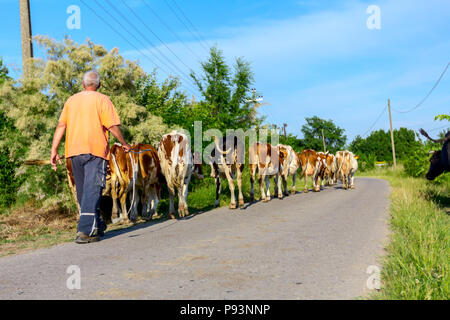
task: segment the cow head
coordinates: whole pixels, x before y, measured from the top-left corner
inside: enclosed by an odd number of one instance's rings
[[[428,172],[425,177],[429,180],[433,180],[438,176],[444,172],[444,165],[441,161],[442,157],[442,152],[443,151],[440,150],[436,151],[430,152],[432,155],[430,159],[430,167]]]

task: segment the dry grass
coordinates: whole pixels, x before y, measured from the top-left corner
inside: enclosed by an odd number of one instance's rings
[[[7,214],[0,215],[0,256],[15,253],[22,252],[40,247],[48,246],[73,239],[76,229],[77,217],[76,212],[70,211],[64,211],[59,208],[44,209],[38,209],[28,206],[13,210]]]

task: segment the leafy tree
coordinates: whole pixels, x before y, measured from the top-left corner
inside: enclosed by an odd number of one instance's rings
[[[138,84],[136,101],[140,105],[145,106],[148,111],[155,115],[160,116],[167,125],[174,126],[174,125],[183,127],[187,125],[186,120],[186,113],[185,111],[187,103],[186,96],[183,92],[179,91],[179,87],[180,83],[178,78],[167,78],[162,84],[158,84],[155,73],[151,73],[143,78]]]
[[[310,118],[305,118],[306,124],[302,126],[301,130],[304,136],[303,140],[304,148],[308,148],[313,149],[322,152],[323,148],[322,129],[324,133],[326,146],[327,150],[333,153],[343,148],[346,142],[347,138],[344,134],[345,130],[336,126],[332,120],[325,120],[315,116]]]
[[[10,149],[8,144],[2,144],[0,151],[0,209],[8,207],[15,201],[16,193],[19,186],[19,181],[15,177],[15,171],[18,166],[14,159],[10,159]],[[0,141],[4,141],[16,133],[12,121],[9,119],[0,111]],[[0,88],[4,82],[11,79],[8,75],[9,71],[3,64],[3,60],[0,58]]]
[[[17,137],[2,140],[0,146],[9,145],[11,158],[17,158],[19,163],[26,159],[47,159],[57,121],[65,101],[72,95],[82,90],[82,76],[85,71],[95,68],[100,73],[102,80],[101,92],[109,95],[117,109],[123,125],[122,128],[126,139],[130,142],[142,142],[155,143],[169,130],[160,117],[153,115],[146,107],[139,105],[136,97],[140,88],[139,84],[146,80],[146,73],[134,62],[126,61],[120,56],[117,48],[107,51],[103,46],[95,44],[89,40],[82,44],[75,43],[67,37],[61,42],[45,37],[37,36],[34,41],[46,51],[46,57],[42,59],[33,59],[30,78],[6,79],[0,89],[0,110],[17,130]],[[35,201],[38,205],[49,206],[58,205],[67,206],[71,199],[64,170],[53,172],[49,167],[28,167],[21,165],[17,172],[18,178],[24,179],[19,189],[19,195]]]
[[[298,152],[302,151],[304,143],[303,140],[298,138],[297,136],[290,133],[289,132],[286,136],[286,137],[283,135],[279,135],[279,138],[280,144],[283,144],[291,146],[296,152]]]
[[[351,143],[349,147],[354,153],[368,155],[374,155],[378,161],[383,161],[392,162],[392,152],[390,131],[378,130],[373,132],[365,139],[358,135]],[[421,142],[416,139],[416,135],[414,131],[406,128],[394,129],[394,136],[396,155],[397,159],[401,160],[405,159],[414,151],[422,146]]]
[[[253,108],[246,100],[250,98],[249,90],[253,80],[253,74],[250,67],[250,63],[241,58],[235,59],[234,74],[226,63],[222,52],[215,47],[211,47],[209,60],[201,63],[203,75],[200,77],[191,72],[191,76],[195,82],[204,99],[195,107],[207,110],[198,113],[203,117],[199,119],[204,122],[203,127],[210,128],[214,127],[223,130],[230,128],[241,128],[246,129],[257,123],[252,116]]]
[[[435,120],[443,121],[445,120],[450,121],[450,115],[444,114],[440,115],[437,115],[435,118]]]

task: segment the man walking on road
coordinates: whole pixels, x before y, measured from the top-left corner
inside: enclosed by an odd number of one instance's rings
[[[59,144],[66,130],[65,147],[65,155],[66,159],[70,158],[76,187],[77,199],[80,206],[80,215],[75,243],[88,243],[98,241],[103,236],[106,225],[101,218],[98,206],[106,180],[106,167],[110,154],[108,131],[112,133],[122,145],[125,152],[130,152],[131,146],[125,142],[120,129],[120,120],[113,104],[107,96],[97,92],[101,84],[99,74],[95,71],[87,71],[83,77],[83,86],[85,90],[70,97],[65,104],[55,131],[51,152],[51,165],[56,172],[57,162],[62,163],[57,153]]]

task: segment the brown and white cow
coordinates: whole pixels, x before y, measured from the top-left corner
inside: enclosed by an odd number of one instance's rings
[[[113,201],[112,214],[114,216],[119,217],[119,212],[117,204],[117,200],[119,200],[121,209],[120,218],[123,222],[128,219],[128,213],[126,203],[129,185],[133,178],[133,174],[132,170],[131,161],[123,150],[120,144],[115,144],[111,147],[110,154],[109,166],[111,174],[110,183],[110,193]]]
[[[244,199],[242,191],[242,174],[244,169],[245,155],[245,146],[241,140],[236,136],[230,135],[231,136],[223,137],[220,139],[215,136],[213,137],[215,145],[211,152],[211,158],[209,161],[211,168],[211,176],[215,179],[216,185],[216,195],[215,206],[219,206],[219,197],[221,189],[221,179],[225,177],[227,180],[231,195],[230,204],[230,209],[236,209],[235,187],[234,180],[236,180],[238,187],[238,201],[241,208],[244,206]]]
[[[323,183],[325,182],[326,176],[326,172],[328,167],[327,163],[327,159],[328,153],[320,152],[318,152],[318,157],[316,161],[318,161],[317,169],[314,175],[313,185],[313,189],[315,192],[319,192],[322,185],[322,189],[323,187]]]
[[[121,213],[120,217],[122,221],[126,220],[130,210],[130,221],[136,222],[138,215],[138,206],[140,199],[138,190],[142,190],[142,218],[147,220],[156,214],[156,209],[160,199],[160,192],[162,181],[160,162],[155,148],[148,144],[139,144],[133,145],[129,153],[125,153],[119,144],[115,144],[111,149],[111,160],[109,161],[111,173],[111,185],[110,190],[113,201],[113,208],[112,213],[117,215],[118,211],[116,200],[119,199],[121,206]],[[130,194],[131,202],[130,209],[127,210],[126,202],[128,193]]]
[[[299,155],[301,166],[302,171],[301,172],[301,177],[303,176],[305,180],[305,186],[304,191],[305,193],[309,192],[307,185],[307,181],[308,177],[312,177],[311,178],[314,188],[313,186],[313,190],[315,190],[315,175],[318,169],[319,165],[318,157],[319,157],[318,153],[314,150],[310,149],[304,149]]]
[[[357,159],[358,161],[359,156],[355,156],[352,152],[347,150],[343,151],[338,151],[336,154],[336,160],[338,176],[340,176],[341,180],[343,184],[343,190],[350,189],[354,189],[354,174],[358,168],[358,164]]]
[[[151,219],[153,215],[157,215],[157,207],[161,197],[161,188],[163,180],[161,170],[160,162],[156,148],[149,144],[138,144],[133,146],[129,153],[133,156],[134,162],[139,164],[136,184],[142,191],[142,199],[143,203],[142,208],[142,218],[147,220]],[[139,195],[135,193],[136,201],[129,220],[136,221],[137,217],[137,208],[139,201]],[[137,157],[138,161],[135,160]]]
[[[332,154],[327,153],[327,167],[325,171],[323,183],[325,183],[329,186],[331,186],[335,184],[335,179],[337,172],[337,167],[335,158],[336,157]]]
[[[170,200],[169,215],[173,220],[175,217],[174,201],[175,189],[177,189],[179,202],[178,207],[178,213],[181,218],[189,214],[187,201],[188,187],[192,174],[199,179],[203,179],[202,169],[202,165],[194,163],[194,159],[192,154],[188,137],[184,134],[175,130],[167,134],[162,137],[158,151],[158,155],[160,160],[162,172],[166,180],[169,192]]]
[[[254,200],[254,184],[256,171],[258,170],[258,176],[257,176],[260,188],[262,202],[267,202],[271,200],[270,189],[270,177],[274,177],[276,185],[276,189],[278,198],[283,198],[281,184],[281,178],[284,167],[287,163],[288,151],[286,148],[278,148],[278,146],[274,147],[267,143],[261,143],[257,142],[249,148],[249,158],[251,181],[251,199]],[[265,183],[267,191],[264,190],[263,180]]]
[[[291,191],[292,195],[296,193],[295,187],[297,172],[301,166],[299,154],[295,152],[291,146],[287,145],[278,144],[279,150],[282,150],[283,154],[286,153],[287,155],[286,159],[285,164],[282,165],[282,170],[281,175],[283,186],[283,192],[285,196],[288,196],[289,194],[287,190],[287,180],[289,176],[293,175],[293,185]]]

